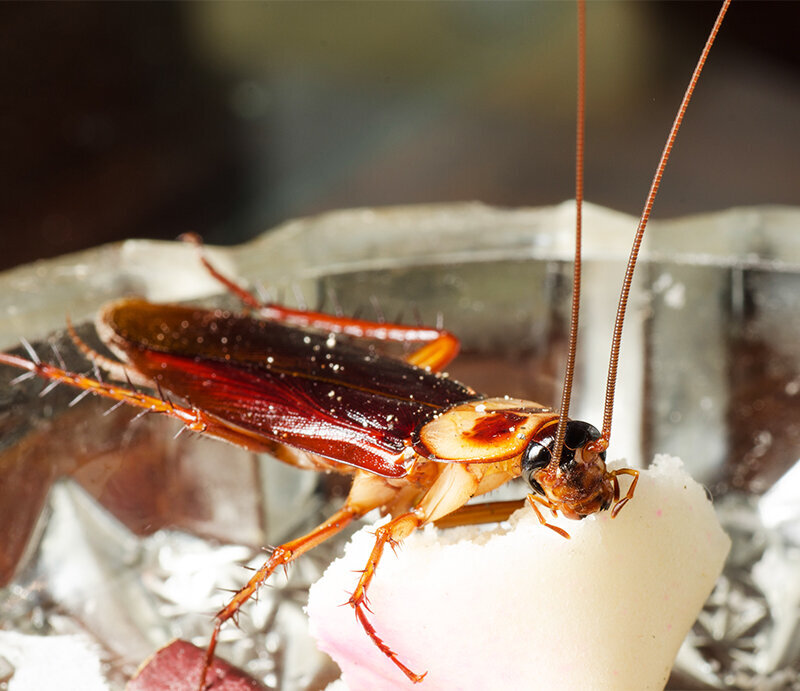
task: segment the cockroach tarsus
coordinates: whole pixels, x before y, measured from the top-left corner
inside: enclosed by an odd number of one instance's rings
[[[110,303],[101,310],[95,323],[99,337],[119,359],[102,357],[84,344],[70,327],[71,338],[89,359],[126,385],[103,382],[41,361],[31,349],[29,358],[0,353],[0,362],[120,402],[177,419],[187,428],[256,451],[267,451],[296,467],[351,473],[353,484],[343,507],[309,533],[275,548],[267,561],[215,616],[215,622],[198,687],[204,689],[220,631],[270,575],[374,509],[391,516],[389,522],[376,529],[373,549],[348,602],[371,641],[411,680],[418,683],[426,675],[413,672],[377,632],[368,617],[367,592],[386,545],[394,546],[420,526],[447,518],[454,520],[471,499],[520,476],[529,484],[528,502],[542,524],[568,539],[566,531],[546,521],[541,508],[574,520],[608,509],[614,518],[634,495],[639,471],[627,468],[609,471],[605,465],[623,317],[639,246],[671,146],[699,74],[728,5],[726,0],[696,67],[663,152],[639,226],[623,284],[613,340],[602,432],[585,422],[567,420],[577,328],[577,296],[573,301],[569,364],[560,412],[533,402],[508,398],[487,398],[441,373],[460,348],[456,337],[443,329],[380,323],[263,303],[217,270],[201,253],[201,260],[210,273],[243,301],[247,315],[176,305],[157,305],[130,297]],[[387,357],[336,337],[338,333],[371,340],[422,344],[404,358]],[[582,181],[583,84],[579,77],[577,211],[580,220]],[[580,245],[576,242],[575,295],[579,292]],[[582,52],[584,7],[579,3],[579,45]],[[619,477],[632,478],[622,497]],[[158,396],[142,392],[133,386],[148,385]]]

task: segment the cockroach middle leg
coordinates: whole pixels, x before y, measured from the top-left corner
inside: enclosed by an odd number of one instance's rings
[[[199,259],[203,266],[210,275],[241,301],[243,305],[253,310],[260,311],[265,304],[253,294],[240,286],[234,281],[217,269],[206,255],[201,237],[195,233],[189,232],[181,235],[178,240],[194,245],[198,249]]]
[[[516,499],[518,500],[495,501],[468,504],[433,522],[437,528],[444,529],[455,527],[493,523],[498,523],[506,520],[515,512],[525,506],[526,499]]]
[[[341,333],[352,337],[404,343],[423,343],[424,345],[404,358],[411,364],[434,371],[440,371],[455,358],[459,351],[459,340],[449,332],[439,327],[413,326],[332,315],[310,310],[289,308],[275,303],[264,303],[216,268],[204,253],[201,239],[196,234],[184,234],[181,239],[196,245],[200,254],[200,260],[209,274],[240,300],[247,307],[257,312],[260,317],[300,327],[309,327],[328,331],[334,334]]]

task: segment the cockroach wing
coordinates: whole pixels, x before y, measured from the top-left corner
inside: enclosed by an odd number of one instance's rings
[[[271,448],[267,441],[281,443],[391,478],[405,475],[404,455],[415,430],[445,408],[480,396],[462,384],[391,357],[378,355],[328,334],[215,310],[207,310],[175,305],[158,305],[129,298],[109,304],[98,317],[98,332],[108,346],[139,372],[214,419],[207,432],[253,449]]]

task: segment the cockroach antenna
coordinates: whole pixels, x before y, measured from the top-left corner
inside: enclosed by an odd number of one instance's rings
[[[676,114],[655,172],[634,239],[624,277],[614,325],[606,388],[604,412],[601,434],[601,439],[595,443],[599,446],[607,447],[609,443],[622,332],[631,286],[642,240],[663,175],[687,108],[710,51],[732,0],[724,0],[711,31],[702,50]]]
[[[569,412],[577,347],[582,271],[581,257],[582,251],[582,210],[584,191],[585,98],[585,67],[586,63],[585,42],[585,31],[586,13],[585,0],[578,0],[577,7],[577,92],[576,117],[575,191],[576,220],[575,233],[575,253],[574,257],[570,330],[567,356],[558,423],[553,451],[553,463],[558,465],[561,456]]]
[[[0,352],[0,362],[140,410],[135,419],[151,412],[179,420],[184,428],[258,452],[269,451],[295,467],[352,475],[351,489],[342,507],[310,531],[276,547],[268,559],[217,613],[195,689],[205,691],[221,630],[272,575],[376,508],[391,518],[375,529],[373,548],[348,601],[367,639],[414,683],[425,677],[409,668],[371,621],[367,595],[386,546],[394,547],[417,529],[447,518],[458,519],[467,501],[521,475],[531,488],[527,500],[541,524],[568,539],[567,531],[546,521],[542,509],[575,520],[609,509],[612,517],[633,497],[639,471],[627,468],[608,470],[605,465],[623,320],[641,240],[669,154],[698,77],[731,0],[725,1],[692,76],[664,148],[633,243],[615,321],[602,430],[568,417],[576,348],[580,295],[585,77],[585,4],[578,4],[578,121],[576,137],[576,252],[569,353],[560,414],[540,403],[507,397],[486,398],[479,391],[441,374],[459,352],[459,339],[443,328],[440,314],[436,328],[386,323],[381,312],[374,321],[264,303],[221,273],[200,253],[201,261],[211,275],[242,301],[243,313],[125,298],[104,305],[95,322],[99,338],[117,355],[117,361],[93,351],[67,326],[77,348],[123,386],[90,378],[41,361],[29,343],[21,342],[29,358]],[[401,358],[382,354],[375,341],[415,346]],[[482,520],[501,520],[501,513],[469,514]],[[618,479],[624,474],[632,478],[622,497]],[[348,339],[331,338],[342,332]]]
[[[600,438],[590,443],[586,450],[598,453],[604,452],[609,445],[622,332],[632,281],[643,237],[664,172],[687,108],[710,51],[729,6],[731,0],[724,0],[711,31],[702,50],[676,114],[658,163],[635,234],[622,285],[613,331],[604,403],[604,413]],[[577,339],[578,316],[580,296],[580,275],[581,211],[583,192],[583,158],[585,78],[585,5],[583,0],[578,1],[578,100],[576,162],[576,244],[572,307],[569,347],[558,427],[552,462],[557,465],[561,456],[568,417]],[[614,507],[614,516],[627,500],[627,496]]]

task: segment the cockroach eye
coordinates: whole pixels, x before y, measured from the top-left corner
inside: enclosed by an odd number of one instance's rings
[[[595,427],[589,423],[578,421],[571,421],[567,424],[564,442],[564,450],[562,453],[562,465],[564,462],[564,457],[569,449],[571,458],[574,458],[575,451],[583,447],[590,442],[597,441],[601,436],[600,431]],[[604,451],[599,454],[601,459],[605,461],[606,455]]]
[[[555,428],[553,428],[552,433],[539,440],[531,441],[525,451],[521,461],[521,475],[535,493],[544,494],[540,484],[535,478],[536,472],[544,468],[550,463],[555,442]],[[599,430],[591,424],[580,421],[568,421],[566,428],[564,441],[559,466],[566,469],[574,463],[576,451],[582,448],[587,444],[600,438],[601,434]],[[600,454],[601,459],[605,461],[605,451]]]

